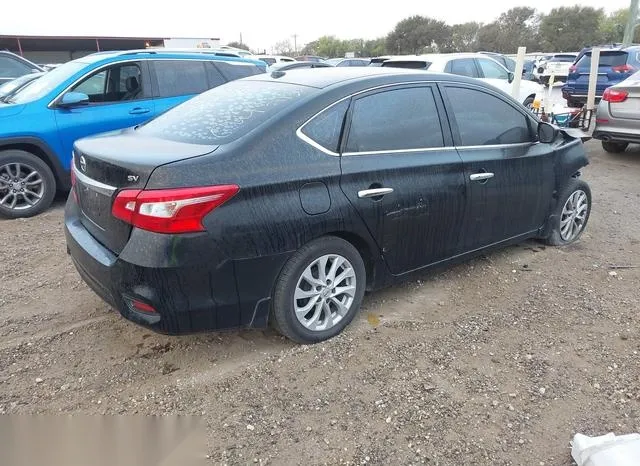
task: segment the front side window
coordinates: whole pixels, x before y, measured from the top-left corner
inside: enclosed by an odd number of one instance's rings
[[[69,91],[83,93],[89,96],[89,103],[107,103],[136,100],[142,98],[142,77],[141,70],[138,64],[134,63],[126,63],[107,68],[91,75],[74,86]]]
[[[533,133],[530,126],[530,120],[525,115],[503,100],[491,94],[479,90],[457,87],[446,87],[446,93],[460,137],[460,146],[474,146],[525,143],[533,141]]]
[[[507,70],[494,61],[487,59],[478,59],[478,63],[484,77],[490,79],[495,79],[508,80],[509,76]]]
[[[326,149],[333,152],[338,152],[341,132],[343,127],[344,117],[350,101],[347,99],[325,110],[304,125],[301,131],[309,138]]]
[[[433,148],[444,146],[442,130],[433,92],[430,87],[416,87],[391,90],[369,95],[358,99],[354,102],[350,128],[345,152],[365,152]]]
[[[0,78],[13,78],[18,77],[31,72],[31,68],[25,64],[13,58],[4,56],[0,56]]]
[[[198,94],[208,89],[207,75],[204,62],[193,60],[158,60],[154,63],[158,88],[159,97],[169,97]]]
[[[456,75],[465,76],[475,78],[479,77],[477,71],[475,64],[474,59],[470,58],[466,58],[464,59],[459,59],[451,60],[447,65],[445,71]]]

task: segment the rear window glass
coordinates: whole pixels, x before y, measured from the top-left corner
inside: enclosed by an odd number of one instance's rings
[[[234,81],[199,95],[152,120],[138,129],[141,134],[158,138],[187,143],[216,145],[232,142],[258,126],[276,113],[282,110],[314,89],[286,83],[257,81]]]
[[[383,67],[403,68],[410,69],[427,69],[431,66],[431,62],[423,61],[418,61],[412,60],[410,61],[387,61],[382,64]]]
[[[549,62],[568,62],[573,63],[576,57],[574,56],[568,55],[564,55],[562,56],[556,56],[550,59]]]
[[[601,52],[598,67],[609,67],[625,65],[626,64],[628,55],[627,52]],[[591,54],[590,52],[581,58],[577,64],[578,67],[583,68],[590,68],[591,64]]]

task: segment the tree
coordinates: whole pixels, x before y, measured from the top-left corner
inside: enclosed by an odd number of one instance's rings
[[[361,52],[360,56],[365,57],[376,57],[381,56],[386,54],[386,39],[383,37],[372,40],[368,40],[364,41],[364,45]]]
[[[518,47],[523,46],[527,47],[529,50],[538,48],[539,44],[539,32],[540,18],[535,9],[527,7],[517,7],[509,10],[498,17],[497,20],[484,26],[478,31],[476,49],[504,53],[512,53],[516,52]]]
[[[545,50],[559,52],[579,51],[586,46],[600,44],[604,39],[604,34],[600,28],[605,19],[603,10],[589,7],[572,6],[574,7],[561,7],[552,9],[550,13],[542,18],[540,30]]]
[[[607,43],[622,42],[626,25],[629,17],[629,9],[625,8],[613,12],[602,20],[600,26],[603,42]],[[640,42],[640,27],[637,27],[634,32],[633,42],[636,43]]]
[[[477,46],[478,34],[482,25],[476,22],[466,22],[468,23],[456,24],[451,27],[451,38],[449,43],[444,51],[449,52],[473,52],[478,50]]]
[[[237,41],[233,41],[229,43],[228,42],[227,46],[230,47],[241,49],[249,51],[251,49],[245,44]]]
[[[439,50],[446,47],[451,38],[451,28],[442,21],[417,15],[405,19],[399,22],[394,29],[386,38],[387,53],[398,54],[408,53],[413,54],[417,54],[421,53],[428,47],[434,50]]]
[[[290,40],[284,39],[274,44],[273,49],[274,53],[279,55],[290,56],[294,56],[296,52],[295,51],[293,45]]]

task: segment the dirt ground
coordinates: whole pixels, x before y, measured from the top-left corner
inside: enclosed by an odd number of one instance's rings
[[[363,311],[342,336],[315,346],[296,346],[271,331],[243,331],[181,337],[159,336],[122,319],[85,286],[66,255],[62,230],[63,200],[42,216],[26,220],[0,221],[0,413],[202,414],[207,422],[210,461],[216,464],[310,464],[571,465],[569,441],[574,432],[596,434],[640,432],[640,369],[639,356],[640,268],[612,269],[611,265],[640,266],[640,148],[618,155],[605,154],[597,141],[587,143],[591,164],[582,175],[592,185],[594,206],[587,230],[577,245],[554,249],[531,241],[366,297]]]

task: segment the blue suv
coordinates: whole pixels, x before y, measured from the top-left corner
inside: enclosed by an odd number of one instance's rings
[[[628,47],[615,47],[601,51],[598,66],[598,75],[596,89],[596,98],[600,99],[605,89],[624,80],[640,69],[640,46],[632,46]],[[581,53],[576,62],[570,67],[566,83],[562,88],[562,95],[567,101],[568,107],[580,107],[586,103],[587,98],[591,60],[591,50]]]
[[[213,52],[174,51],[158,49],[137,51],[96,53],[67,63],[45,74],[6,100],[0,102],[0,216],[16,218],[36,215],[49,207],[57,190],[65,191],[70,188],[70,165],[74,141],[82,137],[139,125],[197,94],[232,80],[265,72],[266,64],[262,61],[226,56]]]

